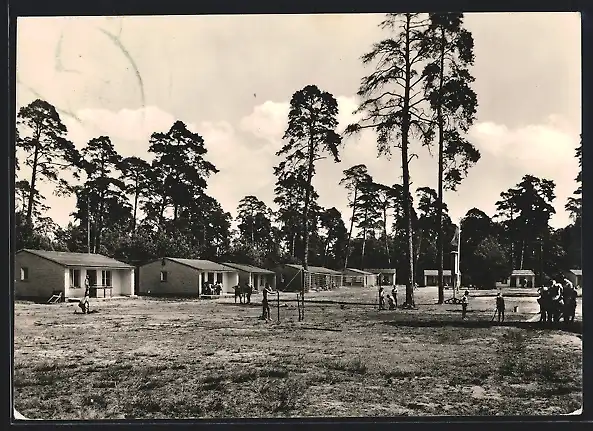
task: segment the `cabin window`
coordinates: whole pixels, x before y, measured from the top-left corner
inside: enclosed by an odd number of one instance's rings
[[[70,269],[70,287],[75,288],[80,288],[81,286],[81,271],[77,269]]]
[[[102,286],[112,287],[112,276],[111,271],[102,271]]]
[[[20,280],[23,281],[28,281],[29,279],[29,272],[27,267],[21,267],[20,272]]]
[[[222,284],[223,280],[223,274],[221,273],[216,273],[216,283],[218,284]]]
[[[161,271],[160,274],[160,281],[163,282],[167,282],[168,274],[168,272],[166,271]]]

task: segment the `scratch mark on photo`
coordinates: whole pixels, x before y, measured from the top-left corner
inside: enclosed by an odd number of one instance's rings
[[[54,65],[55,70],[59,72],[80,74],[80,71],[72,69],[67,69],[63,66],[62,59],[62,48],[63,36],[63,31],[62,31],[56,46],[55,53],[55,67]]]
[[[100,28],[99,30],[105,35],[119,48],[130,63],[134,71],[137,78],[140,90],[141,102],[143,107],[145,107],[145,99],[144,88],[142,78],[138,68],[134,60],[130,54],[127,50],[123,45],[118,37],[109,32],[105,30]]]

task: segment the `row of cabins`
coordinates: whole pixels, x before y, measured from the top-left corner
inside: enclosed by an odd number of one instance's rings
[[[92,297],[134,296],[134,294],[163,296],[168,295],[201,295],[204,282],[221,284],[223,294],[233,294],[235,285],[248,283],[258,290],[269,284],[271,288],[286,291],[301,291],[307,279],[303,276],[303,266],[294,264],[280,265],[273,271],[249,265],[228,262],[217,263],[206,260],[186,259],[167,257],[144,264],[137,269],[133,266],[102,255],[94,254],[31,250],[21,250],[15,256],[15,297],[20,298],[48,298],[61,291],[63,298],[81,298],[84,294],[84,279],[89,275]],[[310,284],[305,290],[312,288],[326,290],[342,286],[372,287],[380,283],[385,286],[396,285],[396,269],[370,269],[364,270],[348,268],[340,272],[323,267],[309,266]],[[534,286],[535,274],[528,270],[514,270],[508,279],[498,282],[497,287]],[[424,270],[424,286],[434,286],[438,284],[438,270]],[[582,270],[571,270],[566,275],[576,285],[582,286]],[[450,270],[444,270],[444,283],[452,286],[452,275]]]
[[[273,271],[249,265],[226,262],[218,263],[206,260],[187,259],[166,257],[136,267],[99,254],[30,250],[26,249],[18,252],[15,257],[15,297],[23,299],[48,298],[61,292],[62,298],[82,298],[84,294],[84,280],[88,274],[92,297],[112,297],[140,295],[164,296],[168,295],[181,296],[201,295],[204,282],[222,285],[222,294],[233,294],[235,285],[247,283],[259,290],[267,284],[273,289],[289,291],[300,291],[307,280],[303,275],[303,266],[294,264],[285,264],[278,267]],[[354,269],[348,269],[343,272],[321,267],[309,266],[310,282],[306,289],[331,289],[344,285],[369,287],[376,285],[380,278],[386,284],[395,284],[395,270],[380,270],[376,273]]]

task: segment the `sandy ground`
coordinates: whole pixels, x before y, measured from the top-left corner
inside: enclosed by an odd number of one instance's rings
[[[378,311],[376,305],[376,289],[343,288],[332,291],[306,294],[305,322],[299,322],[294,293],[280,295],[280,323],[277,319],[278,310],[272,302],[272,323],[261,320],[260,295],[254,295],[252,305],[234,305],[232,297],[216,300],[130,299],[92,300],[91,307],[99,312],[88,315],[75,314],[76,304],[45,305],[20,302],[15,303],[14,408],[30,419],[211,418],[348,416],[521,415],[566,414],[580,408],[582,395],[582,354],[580,326],[545,328],[526,321],[538,312],[535,296],[518,296],[511,290],[505,291],[507,308],[506,325],[490,324],[495,300],[492,292],[472,291],[467,321],[462,321],[459,305],[437,305],[435,288],[421,288],[416,291],[417,310]],[[579,301],[578,316],[583,315]]]

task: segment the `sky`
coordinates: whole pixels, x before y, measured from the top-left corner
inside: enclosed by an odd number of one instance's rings
[[[339,104],[339,131],[357,118],[352,114],[359,102],[356,95],[361,78],[373,70],[362,65],[359,57],[370,50],[372,44],[390,35],[377,27],[384,16],[372,14],[332,15],[155,16],[149,17],[38,17],[17,19],[17,109],[40,97],[55,106],[68,130],[68,137],[80,150],[93,137],[108,135],[121,156],[138,156],[150,161],[149,138],[153,132],[167,132],[176,119],[185,122],[191,130],[203,136],[208,152],[206,156],[220,171],[209,179],[207,191],[235,218],[238,202],[246,195],[255,195],[275,210],[273,168],[281,160],[274,154],[281,148],[291,95],[311,83],[335,96]],[[473,33],[475,60],[472,70],[479,105],[476,121],[466,136],[483,154],[456,192],[444,192],[451,218],[456,221],[475,206],[493,217],[500,193],[517,184],[526,173],[556,182],[555,214],[550,225],[561,228],[570,222],[563,205],[576,188],[578,165],[575,153],[581,131],[581,70],[580,17],[577,13],[478,13],[465,15],[465,27]],[[377,156],[376,142],[372,131],[344,140],[338,164],[329,159],[320,161],[313,182],[319,194],[319,205],[338,208],[348,221],[347,191],[338,185],[344,169],[363,162],[376,181],[391,185],[401,182],[401,162],[398,152],[389,159]],[[435,155],[413,143],[413,149],[418,155],[410,165],[412,190],[426,186],[437,188],[437,161]],[[43,184],[40,189],[50,207],[47,214],[59,225],[66,226],[74,209],[75,197],[53,197],[51,185]],[[30,179],[30,171],[22,169],[21,178]]]

